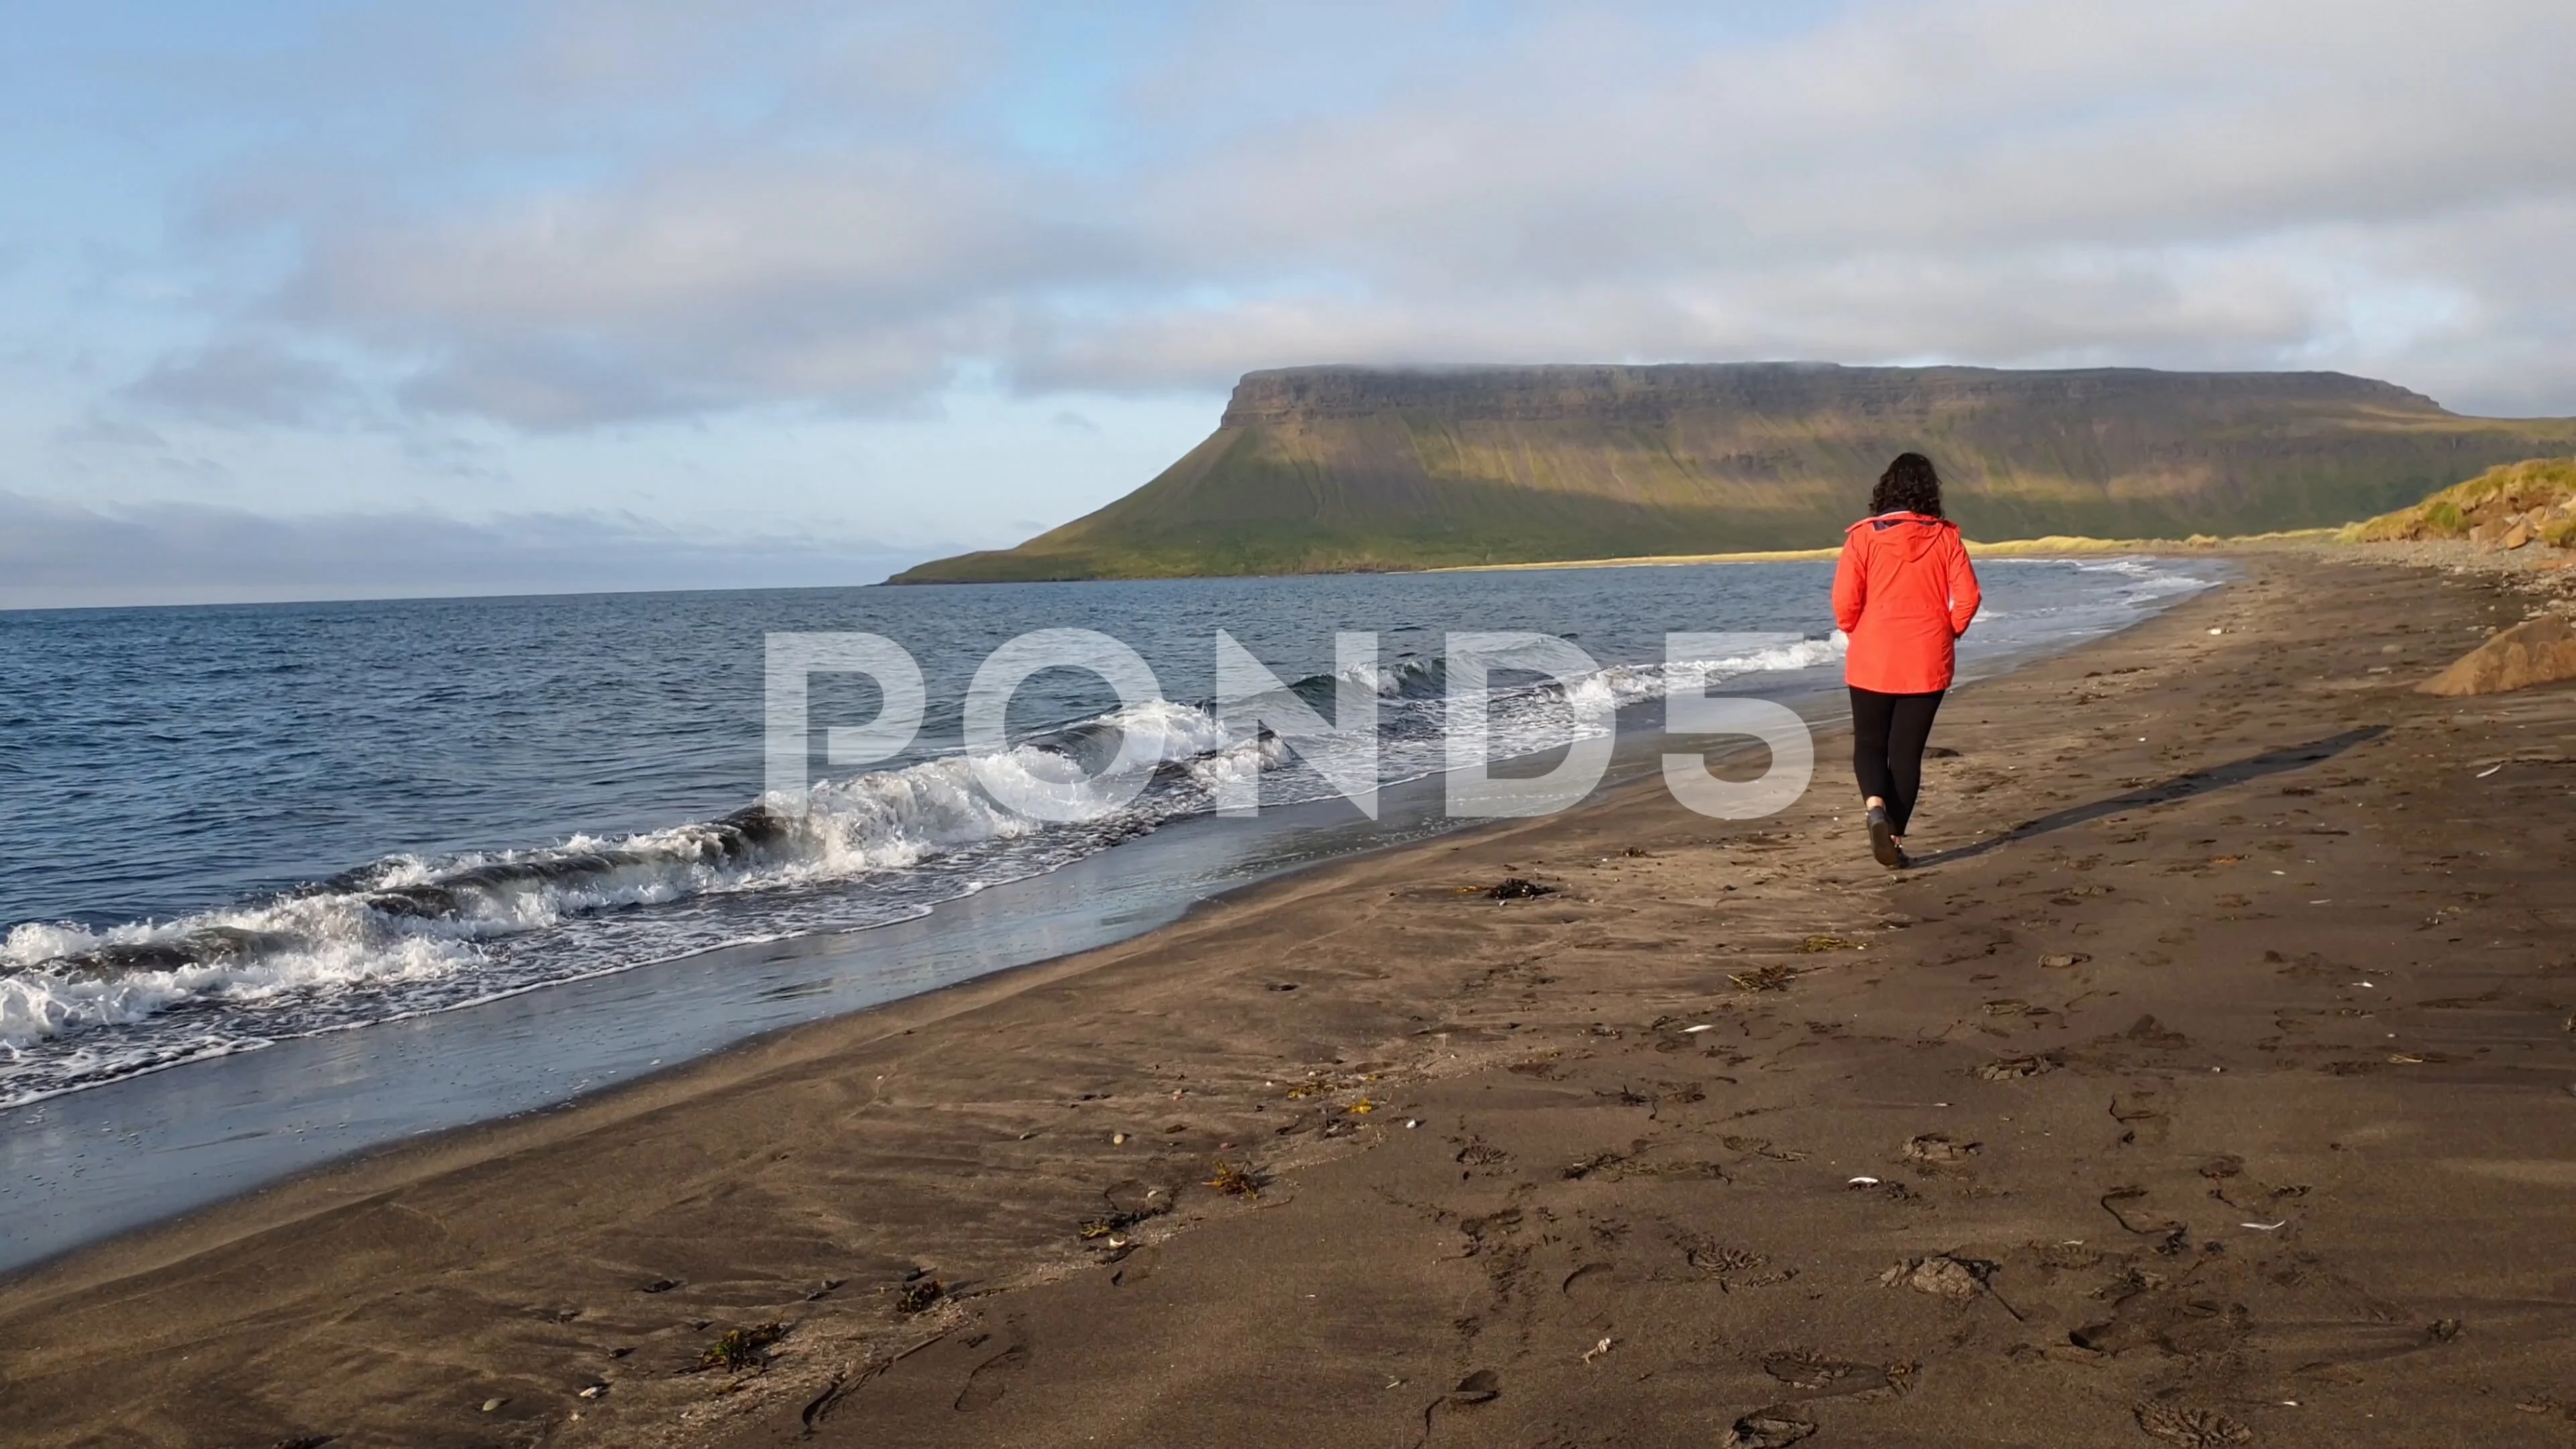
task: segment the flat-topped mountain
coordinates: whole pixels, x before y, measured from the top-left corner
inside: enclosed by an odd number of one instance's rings
[[[2178,537],[2340,524],[2393,509],[2492,465],[2571,449],[2576,419],[2473,419],[2392,384],[2335,373],[2186,373],[2133,369],[1851,368],[1819,363],[1380,369],[1328,366],[1247,373],[1212,435],[1136,492],[1008,550],[972,553],[916,567],[894,583],[1352,571],[1829,546],[1865,507],[1872,482],[1896,452],[1922,450],[1942,469],[1950,514],[1979,540],[2045,536]]]

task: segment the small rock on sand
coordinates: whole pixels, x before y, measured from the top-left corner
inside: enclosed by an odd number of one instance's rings
[[[1882,1286],[1904,1286],[1935,1296],[1956,1300],[1972,1299],[1981,1291],[1982,1279],[1976,1268],[1968,1262],[1946,1255],[1935,1255],[1900,1263],[1883,1273],[1879,1280]]]

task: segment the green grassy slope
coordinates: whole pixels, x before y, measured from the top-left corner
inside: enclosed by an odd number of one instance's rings
[[[1216,433],[1136,492],[1012,549],[964,555],[908,570],[897,583],[1343,571],[1821,546],[1836,542],[1889,456],[1910,448],[1928,452],[1944,472],[1951,512],[1975,538],[2229,534],[2336,524],[2391,509],[2490,465],[2570,448],[2576,421],[2462,418],[2397,387],[2333,374],[2184,374],[2123,370],[1861,369],[1761,364],[1675,367],[1502,368],[1407,372],[1321,367],[1247,374]]]
[[[2576,548],[2576,458],[2542,458],[2494,468],[2433,495],[2418,504],[2361,522],[2345,530],[2345,536],[2356,543],[2428,539],[2506,540],[2517,520],[2526,522],[2525,540],[2562,548]]]

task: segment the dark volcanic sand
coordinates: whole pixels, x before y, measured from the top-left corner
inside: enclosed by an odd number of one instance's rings
[[[559,1114],[466,1132],[294,1182],[0,1285],[0,1437],[12,1444],[246,1445],[868,1445],[2569,1445],[2576,1423],[2576,685],[2456,702],[2409,690],[2521,607],[2489,583],[2264,554],[2232,585],[2114,640],[1971,689],[1949,703],[1914,845],[1931,863],[1895,879],[1871,865],[1835,759],[1798,811],[1738,826],[1692,817],[1654,786],[1573,815],[1330,866],[1216,906],[1138,942],[791,1033]],[[766,1370],[685,1372],[727,1329],[781,1323]],[[1461,894],[1510,875],[1557,887],[1534,901]],[[1251,1167],[1257,1196],[1205,1187],[1221,1162]]]

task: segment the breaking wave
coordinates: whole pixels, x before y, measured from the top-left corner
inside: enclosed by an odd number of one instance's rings
[[[888,924],[991,885],[1055,869],[1175,819],[1209,811],[1225,781],[1263,774],[1267,804],[1324,797],[1331,788],[1267,730],[1238,735],[1207,706],[1158,699],[1045,731],[988,757],[953,755],[815,784],[792,801],[769,795],[723,817],[609,839],[580,834],[548,846],[443,856],[393,855],[269,897],[173,918],[100,927],[39,922],[16,925],[0,943],[0,1107],[278,1040],[437,1011],[745,941]],[[1664,665],[1606,666],[1573,683],[1495,687],[1470,701],[1485,712],[1497,756],[1553,749],[1586,730],[1585,707],[1625,707],[1661,696]],[[1448,671],[1437,657],[1401,659],[1358,676],[1377,701],[1381,781],[1419,778],[1443,768]],[[1839,657],[1839,639],[1788,640],[1703,666],[1711,678],[1820,667]],[[1330,719],[1342,679],[1323,673],[1289,683],[1288,692]],[[1047,801],[1044,820],[1002,805],[986,780],[1003,781],[1002,798]]]

